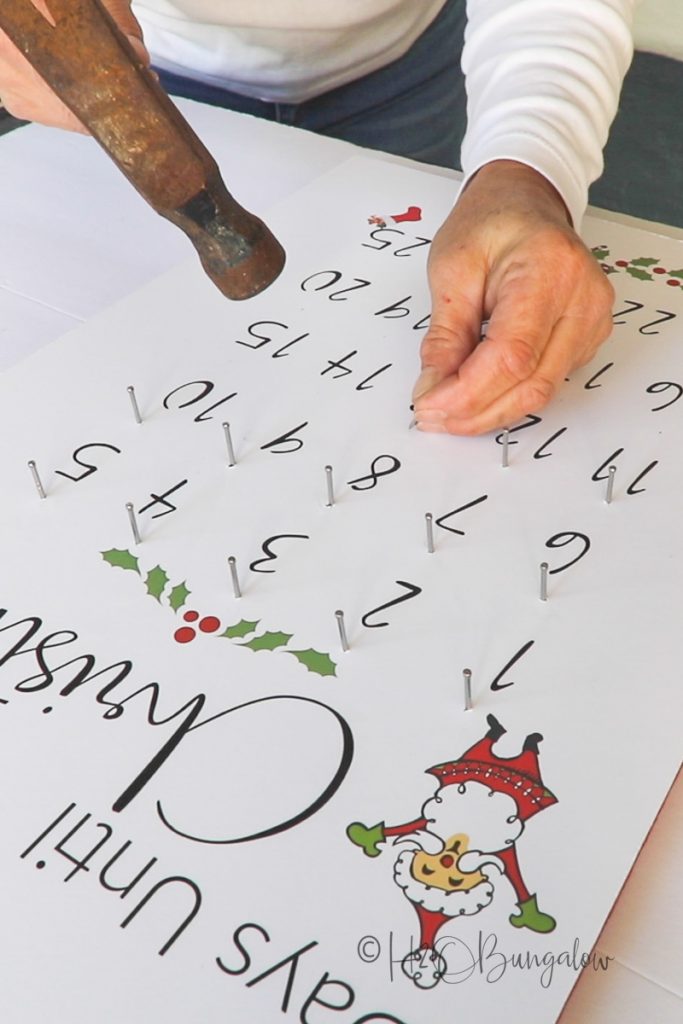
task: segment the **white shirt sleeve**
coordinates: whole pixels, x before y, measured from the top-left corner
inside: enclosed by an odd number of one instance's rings
[[[468,21],[462,60],[468,98],[468,128],[462,149],[462,162],[466,181],[483,165],[497,159],[512,159],[532,167],[546,177],[564,198],[575,227],[579,226],[587,204],[588,185],[603,172],[602,150],[617,109],[621,85],[633,55],[632,20],[637,0],[467,0]]]

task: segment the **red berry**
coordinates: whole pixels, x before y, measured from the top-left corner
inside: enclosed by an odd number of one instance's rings
[[[657,267],[653,268],[653,273],[658,274],[663,274],[667,273],[666,269],[662,267]]]
[[[214,632],[220,628],[220,620],[214,616],[205,616],[199,623],[199,629],[203,632],[207,633]]]
[[[677,279],[673,278],[671,279],[670,279],[666,282],[668,285],[679,286],[681,285],[681,281]]]
[[[615,260],[615,265],[621,267],[626,267],[629,265],[629,261],[623,260],[617,260],[616,262]]]
[[[187,643],[194,639],[195,635],[196,635],[195,630],[189,627],[181,627],[174,632],[174,639],[180,643]]]
[[[191,622],[196,621],[199,617],[199,612],[192,610],[188,610],[183,616],[184,621]]]

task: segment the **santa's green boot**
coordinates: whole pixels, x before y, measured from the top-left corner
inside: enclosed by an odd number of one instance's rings
[[[381,851],[378,847],[379,844],[385,842],[384,822],[381,822],[374,826],[369,828],[360,823],[354,822],[347,827],[346,833],[351,842],[362,848],[364,852],[367,856],[374,857],[380,855]]]
[[[555,918],[538,910],[536,894],[532,894],[526,901],[518,903],[519,913],[510,915],[509,921],[515,928],[526,928],[538,933],[547,933],[553,931],[556,926]]]

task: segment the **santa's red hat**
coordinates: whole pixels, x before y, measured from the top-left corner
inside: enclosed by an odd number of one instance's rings
[[[441,787],[473,781],[486,785],[492,790],[510,795],[517,804],[520,820],[525,821],[540,811],[557,802],[557,798],[544,784],[541,777],[538,758],[538,744],[543,738],[539,733],[527,736],[521,754],[509,758],[501,757],[493,753],[492,746],[505,731],[492,714],[486,718],[490,728],[485,737],[470,748],[459,758],[430,768],[427,773],[434,775],[438,780]]]

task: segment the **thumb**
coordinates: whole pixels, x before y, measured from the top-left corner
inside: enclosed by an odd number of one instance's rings
[[[420,351],[421,371],[413,390],[413,404],[445,378],[455,375],[480,340],[484,283],[482,274],[472,267],[463,266],[460,261],[451,260],[444,265],[442,256],[436,259],[429,269],[432,309],[429,329],[423,340]]]

